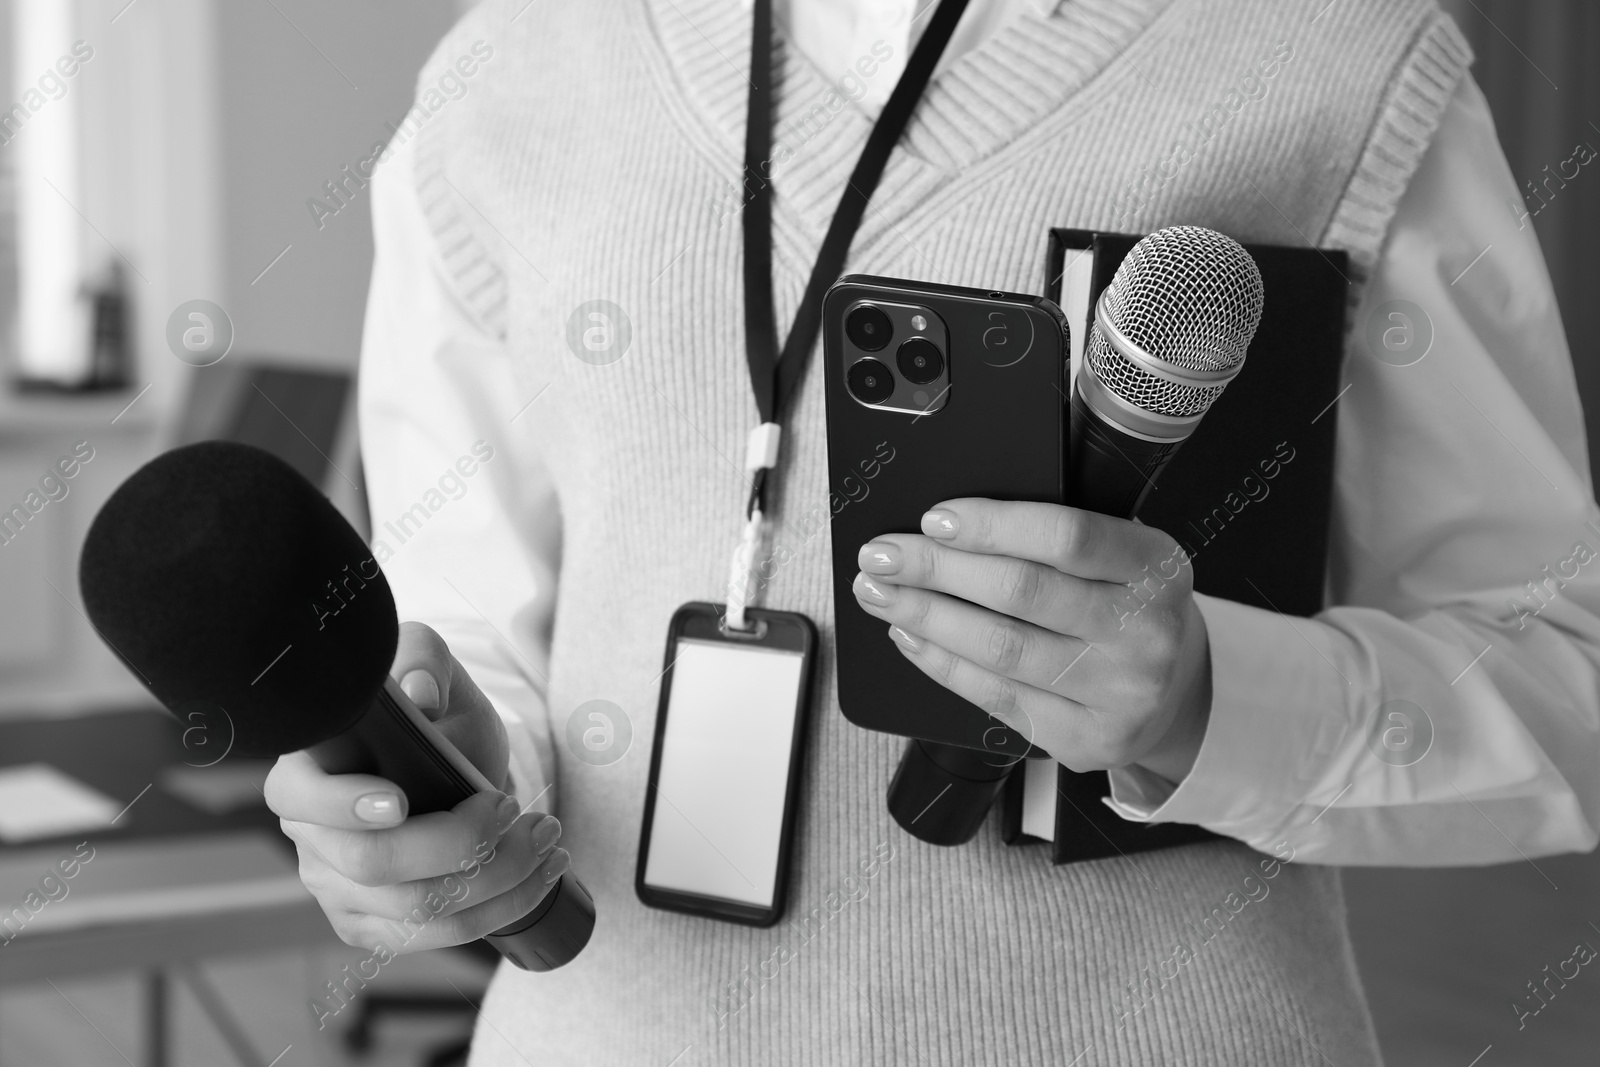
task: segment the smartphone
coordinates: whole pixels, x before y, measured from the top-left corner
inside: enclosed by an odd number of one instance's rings
[[[722,604],[692,603],[679,608],[671,620],[655,728],[636,875],[636,894],[645,905],[757,926],[776,923],[785,906],[816,636],[814,625],[800,614],[751,608],[746,613],[753,625],[747,633],[725,628]]]
[[[832,532],[837,691],[846,719],[868,729],[1018,757],[1047,755],[981,709],[930,679],[902,656],[887,635],[887,624],[860,608],[852,591],[860,546],[883,533],[920,533],[920,516],[940,500],[964,496],[1065,503],[1070,331],[1061,309],[1043,297],[854,274],[832,285],[824,300],[824,363]]]

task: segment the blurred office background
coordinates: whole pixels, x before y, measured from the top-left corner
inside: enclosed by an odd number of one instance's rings
[[[32,891],[67,893],[0,934],[0,1067],[131,1063],[304,1065],[444,1063],[469,1027],[488,964],[468,951],[395,962],[319,1030],[311,1004],[365,954],[337,943],[302,890],[256,790],[263,767],[208,763],[208,749],[185,742],[92,633],[79,608],[74,561],[96,507],[136,466],[172,444],[209,436],[238,437],[275,447],[321,483],[358,526],[365,521],[350,406],[372,245],[366,196],[346,183],[338,212],[318,218],[307,205],[384,140],[409,108],[415,71],[467,0],[0,0],[0,109],[0,168],[0,511],[42,499],[0,546],[0,921]],[[1585,973],[1521,1031],[1510,1004],[1583,938],[1599,948],[1600,862],[1588,855],[1466,871],[1349,871],[1346,881],[1360,963],[1391,1064],[1589,1064],[1600,1041],[1600,979]],[[1600,147],[1599,8],[1576,0],[1456,0],[1448,5],[1470,36],[1515,176],[1538,181],[1583,142]],[[1589,422],[1591,455],[1600,455],[1599,181],[1584,171],[1533,219],[1557,285]],[[175,311],[179,328],[232,336],[225,360],[178,359],[168,338]],[[63,874],[82,839],[94,842],[94,859]]]

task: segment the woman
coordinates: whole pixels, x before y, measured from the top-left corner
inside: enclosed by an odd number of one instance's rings
[[[839,716],[827,657],[819,671],[789,909],[803,924],[755,930],[644,908],[631,893],[665,621],[683,600],[721,600],[747,486],[736,458],[757,418],[744,371],[739,210],[751,14],[737,0],[621,0],[572,6],[489,0],[447,36],[418,82],[423,113],[374,179],[377,252],[363,357],[361,412],[378,553],[408,626],[393,673],[506,794],[412,820],[387,782],[323,775],[302,755],[280,760],[267,790],[336,929],[352,944],[414,950],[471,940],[527,913],[573,857],[601,918],[581,957],[549,975],[500,969],[484,1006],[473,1063],[1377,1063],[1345,927],[1336,865],[1495,862],[1595,846],[1600,586],[1573,544],[1600,545],[1570,364],[1533,232],[1505,203],[1516,196],[1458,30],[1429,0],[1091,0],[971,3],[852,243],[848,271],[1027,292],[1050,225],[1138,232],[1191,222],[1249,241],[1346,249],[1355,306],[1339,423],[1329,611],[1305,621],[1203,596],[1176,580],[1125,629],[1106,624],[1107,603],[1173,543],[1159,531],[1050,506],[944,501],[913,535],[864,545],[858,604],[895,628],[902,654],[978,705],[1016,700],[1050,754],[1074,769],[1111,768],[1115,808],[1130,819],[1197,823],[1234,839],[1056,868],[1034,850],[1004,848],[992,825],[969,846],[937,850],[903,835],[882,806],[901,741],[854,728]],[[779,325],[787,326],[846,177],[920,27],[850,3],[794,0],[780,11],[773,224]],[[821,380],[813,367],[790,411],[774,497],[777,523],[827,497]],[[831,620],[830,559],[821,537],[804,541],[763,590],[769,606]],[[1436,728],[1429,756],[1405,768],[1374,758],[1366,739],[1377,708],[1398,697],[1422,707]],[[580,758],[568,720],[594,699],[618,710],[635,740],[613,763]],[[392,929],[486,841],[497,845],[470,892],[397,946]],[[1400,303],[1404,329],[1428,331],[1425,359],[1395,359],[1365,339]],[[488,453],[456,500],[429,490],[480,441]],[[435,91],[470,58],[469,93]]]

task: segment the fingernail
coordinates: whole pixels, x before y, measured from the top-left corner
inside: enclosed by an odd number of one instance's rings
[[[948,540],[954,538],[958,531],[958,521],[954,513],[942,510],[930,510],[922,516],[920,524],[923,533],[928,536],[943,540]]]
[[[436,681],[426,670],[418,669],[409,672],[403,677],[400,683],[402,690],[419,709],[437,709],[440,705],[440,692]]]
[[[897,645],[910,652],[917,652],[921,650],[921,642],[916,638],[897,626],[891,626],[888,632],[890,637]]]
[[[552,816],[547,815],[532,827],[530,841],[538,857],[543,857],[555,844],[559,840],[561,829],[559,822]]]
[[[394,793],[381,792],[365,794],[359,797],[355,803],[354,810],[357,817],[365,822],[377,824],[389,824],[399,821],[404,815],[401,798]]]
[[[516,797],[508,794],[499,801],[495,810],[495,817],[497,830],[502,833],[512,825],[521,813],[520,803]]]
[[[854,590],[858,598],[866,599],[876,604],[885,605],[892,603],[894,595],[890,590],[875,583],[864,574],[858,574],[854,584]]]
[[[878,574],[889,575],[897,573],[903,565],[903,557],[899,546],[891,543],[875,540],[863,546],[858,554],[858,564],[862,569]]]
[[[546,875],[544,882],[547,886],[559,880],[570,868],[570,854],[563,852],[551,872]]]

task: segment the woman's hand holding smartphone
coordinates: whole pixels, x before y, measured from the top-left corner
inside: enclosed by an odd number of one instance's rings
[[[853,483],[853,462],[883,441],[896,456],[862,495],[832,509],[839,701],[847,718],[865,727],[977,751],[993,761],[1047,753],[1074,771],[1095,770],[1137,763],[1176,783],[1191,769],[1208,721],[1211,695],[1209,637],[1192,593],[1192,567],[1173,538],[1150,526],[1065,506],[1069,328],[1058,307],[1041,298],[897,279],[851,276],[834,285],[825,302],[824,329],[830,480],[836,492]]]
[[[884,533],[860,548],[854,590],[859,607],[886,623],[900,653],[931,679],[987,711],[1075,772],[1138,764],[1176,783],[1189,773],[1204,735],[1212,695],[1207,627],[1192,595],[1192,570],[1182,549],[1170,535],[1135,522],[1054,504],[964,498],[940,502],[921,517],[922,534]]]

